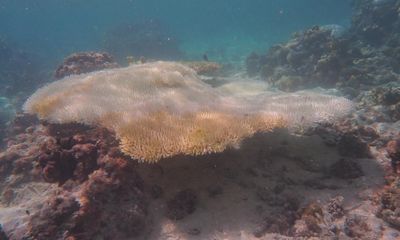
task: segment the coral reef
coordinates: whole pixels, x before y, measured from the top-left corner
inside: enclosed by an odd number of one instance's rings
[[[398,35],[400,23],[398,15],[399,1],[388,1],[379,5],[371,0],[366,1],[356,1],[351,27],[341,35],[335,34],[335,28],[317,26],[295,34],[289,42],[272,47],[265,56],[254,53],[247,58],[247,71],[249,75],[260,75],[266,80],[282,90],[287,91],[292,91],[316,86],[329,87],[337,86],[346,90],[355,92],[363,86],[373,86],[399,80],[400,76],[398,71],[399,65]]]
[[[330,200],[327,207],[327,212],[335,219],[343,217],[345,214],[344,203],[344,197],[342,196],[338,196],[331,199]]]
[[[377,216],[381,218],[391,227],[398,229],[399,221],[397,202],[398,176],[391,174],[397,172],[398,164],[398,143],[399,127],[398,122],[399,86],[395,82],[397,78],[396,70],[391,67],[398,60],[382,55],[382,51],[390,46],[376,42],[362,43],[358,36],[350,36],[354,39],[358,39],[356,43],[365,47],[361,50],[368,50],[371,58],[375,58],[374,67],[371,62],[357,62],[359,69],[363,71],[364,81],[352,82],[353,76],[349,78],[344,78],[335,86],[340,86],[343,93],[354,97],[356,111],[345,120],[332,125],[328,124],[318,126],[310,132],[322,137],[328,146],[336,146],[341,156],[346,156],[330,166],[329,173],[336,177],[347,179],[359,178],[366,174],[359,164],[360,158],[373,157],[389,176],[387,185],[379,195],[379,201],[371,206],[374,210],[378,204],[380,209],[376,210]],[[375,232],[374,228],[385,226],[385,224],[376,226],[376,221],[371,222],[371,218],[363,214],[348,215],[347,211],[343,207],[343,199],[339,201],[331,201],[326,210],[332,218],[342,218],[343,214],[347,216],[341,226],[335,225],[331,226],[329,235],[322,235],[326,227],[321,227],[321,221],[308,221],[317,223],[310,225],[305,222],[298,221],[294,231],[298,231],[299,236],[330,238],[334,236],[341,238],[376,239],[382,238],[397,239],[399,235],[398,231]],[[387,1],[381,5],[372,6],[372,1],[358,1],[361,6],[371,6],[363,10],[371,14],[382,15],[369,18],[369,20],[386,15],[386,11],[378,8],[392,8],[399,5],[398,1]],[[291,90],[308,86],[302,79],[302,72],[298,71],[301,78],[288,84],[276,85],[282,89],[286,86],[294,86]],[[392,29],[385,34],[384,44],[394,40],[397,33],[391,26],[392,22],[386,24]],[[248,63],[255,61],[258,65],[264,56],[253,55],[248,59]],[[286,77],[284,70],[287,66],[278,64],[275,71],[282,71],[282,76]],[[313,182],[308,182],[311,187],[320,188],[330,187]],[[261,71],[261,67],[257,70],[257,65],[252,64],[248,70],[256,73]],[[349,50],[358,48],[355,42],[350,41]],[[315,86],[327,86],[316,79]],[[394,74],[393,77],[386,78],[387,74]],[[367,20],[366,16],[362,16],[365,22]],[[354,63],[345,67],[352,67]],[[290,76],[285,79],[294,79]],[[394,83],[385,83],[392,80]],[[390,65],[386,60],[391,61]],[[374,86],[379,83],[379,87]]]
[[[367,221],[366,217],[363,217],[359,215],[352,215],[354,216],[350,216],[345,219],[344,228],[346,235],[352,238],[361,239],[370,239],[372,240],[373,238],[366,236],[366,232],[367,233],[371,230],[367,223],[365,222]]]
[[[86,73],[104,69],[118,67],[118,65],[110,54],[103,52],[102,53],[98,52],[82,52],[80,53],[75,53],[67,57],[64,61],[56,70],[54,76],[57,80],[70,75]]]
[[[317,134],[326,139],[326,144],[333,145],[337,145],[339,151],[343,156],[355,158],[370,157],[374,157],[378,159],[386,159],[383,163],[385,167],[390,166],[395,172],[397,165],[397,140],[400,133],[398,124],[397,107],[399,100],[397,96],[399,89],[396,84],[385,84],[370,90],[361,92],[358,97],[354,99],[355,105],[355,111],[345,120],[332,125],[326,125],[320,126],[310,132],[312,134]]]
[[[34,115],[17,114],[5,132],[7,149],[0,153],[0,239],[171,239],[372,239],[398,239],[400,235],[400,182],[398,174],[400,139],[400,86],[395,82],[399,79],[398,42],[400,0],[356,0],[352,27],[344,32],[337,26],[315,27],[295,35],[289,43],[273,47],[266,55],[252,54],[247,60],[248,75],[259,75],[282,90],[291,91],[315,86],[338,87],[344,95],[354,98],[355,104],[343,98],[315,91],[299,91],[294,93],[266,92],[266,83],[240,81],[224,82],[214,89],[202,81],[197,74],[213,75],[218,67],[210,62],[197,62],[187,66],[171,62],[150,62],[63,78],[38,90],[25,104],[24,110]],[[124,41],[141,38],[128,47],[147,46],[144,39],[165,36],[135,25],[127,38],[119,37]],[[102,65],[91,68],[104,57],[93,53],[95,57],[68,66],[87,71],[103,69]],[[155,164],[137,164],[131,157]],[[148,36],[134,36],[134,31],[149,33]],[[105,59],[104,65],[114,64]],[[119,58],[127,55],[121,51]],[[168,161],[157,161],[169,157]],[[135,57],[143,54],[132,53]]]
[[[398,16],[400,4],[399,0],[370,0],[366,1],[356,0],[354,2],[355,7],[352,22],[351,31],[353,31],[355,35],[359,36],[363,41],[369,44],[377,46],[382,46],[395,47],[398,51],[399,31],[399,16]],[[394,54],[398,54],[395,51]]]
[[[69,179],[73,178],[73,179],[81,182],[86,180],[87,176],[97,168],[98,151],[94,141],[92,140],[86,140],[85,136],[77,135],[69,136],[59,136],[57,140],[57,146],[47,147],[46,151],[39,156],[38,161],[39,165],[42,169],[42,176],[46,182],[57,182],[62,184]],[[85,129],[85,126],[73,125],[67,127],[71,129]],[[53,126],[48,131],[52,131]]]
[[[392,226],[400,230],[400,199],[399,176],[392,176],[387,178],[389,184],[385,188],[381,194],[380,199],[380,207],[377,216],[382,218],[383,220],[387,222]]]
[[[143,57],[148,59],[167,60],[177,60],[182,58],[183,54],[179,48],[179,42],[160,22],[153,20],[121,25],[110,29],[106,34],[103,44],[105,49],[120,61],[124,61],[127,56],[132,56],[136,58]]]
[[[347,55],[347,43],[338,39],[332,34],[332,30],[316,26],[303,32],[297,33],[294,36],[288,43],[275,46],[270,49],[266,55],[258,55],[255,53],[249,56],[246,62],[249,75],[261,74],[262,77],[272,84],[285,91],[293,91],[317,86],[328,87],[334,86],[339,79],[342,67],[348,66],[351,61]]]
[[[32,216],[29,234],[36,239],[65,239],[65,237],[73,237],[77,239],[93,239],[101,236],[106,239],[118,238],[119,239],[128,239],[140,235],[145,228],[146,222],[146,204],[142,191],[143,187],[140,179],[125,160],[108,158],[104,160],[102,169],[94,172],[80,188],[76,194],[73,190],[64,190],[63,195],[59,196],[55,196],[49,200],[49,204],[36,214]],[[77,193],[79,198],[74,197]],[[64,188],[70,188],[68,185]]]
[[[332,30],[318,26],[295,34],[289,42],[272,47],[267,54],[251,54],[247,59],[247,71],[250,76],[260,75],[264,79],[281,90],[288,91],[318,86],[327,87],[337,87],[344,94],[354,99],[356,111],[344,121],[331,125],[323,125],[313,129],[312,134],[316,134],[324,138],[327,145],[337,146],[340,154],[346,156],[330,167],[329,172],[337,177],[348,179],[357,178],[363,175],[362,169],[358,166],[359,158],[374,157],[385,170],[390,179],[380,195],[380,208],[376,214],[391,226],[398,229],[399,223],[398,208],[396,201],[398,197],[398,177],[391,174],[397,174],[399,158],[398,153],[399,119],[399,70],[399,44],[400,20],[399,15],[400,1],[396,0],[378,1],[373,0],[363,1],[354,1],[354,12],[350,28],[340,35],[333,34]],[[371,230],[371,225],[366,223],[369,219],[356,215],[347,217],[344,223],[346,235],[351,238],[368,239],[377,239],[364,234]],[[398,239],[398,233],[393,233],[388,239]]]
[[[241,149],[234,149],[204,157],[178,157],[154,164],[137,164],[125,156],[118,148],[118,142],[112,132],[98,126],[86,126],[79,124],[57,124],[34,121],[33,116],[19,115],[10,128],[16,134],[9,138],[7,150],[0,155],[1,182],[0,187],[1,195],[0,219],[5,233],[11,239],[94,239],[102,237],[106,239],[159,239],[165,236],[174,236],[189,239],[197,237],[201,239],[224,239],[216,234],[223,228],[227,230],[225,238],[234,239],[238,232],[247,233],[246,239],[269,238],[273,235],[290,239],[311,237],[324,238],[359,236],[365,239],[372,239],[383,231],[371,227],[371,220],[361,218],[361,222],[350,217],[363,209],[371,209],[368,201],[358,201],[359,189],[373,189],[379,187],[380,176],[376,167],[365,167],[374,162],[362,161],[358,162],[366,169],[367,180],[353,175],[351,181],[327,174],[324,169],[334,165],[340,157],[337,149],[325,145],[316,136],[304,137],[290,135],[283,131],[258,135],[244,142]],[[311,170],[298,160],[309,159],[322,170]],[[355,210],[349,209],[344,199],[362,204]],[[333,198],[338,193],[344,195]],[[323,202],[315,202],[315,197]],[[310,182],[319,182],[317,186]]]
[[[0,157],[2,183],[0,187],[2,194],[2,205],[8,206],[0,209],[0,219],[7,234],[12,239],[30,238],[35,239],[94,239],[100,236],[107,239],[130,239],[143,233],[146,225],[147,206],[143,192],[144,188],[143,181],[135,172],[133,162],[123,156],[116,147],[117,143],[114,136],[105,129],[84,127],[78,124],[72,124],[65,126],[49,124],[33,124],[9,141],[9,147]],[[11,213],[8,209],[14,209]]]
[[[387,144],[387,151],[391,161],[392,168],[394,173],[397,173],[398,171],[398,165],[400,161],[400,139],[396,139],[389,141]]]
[[[7,143],[8,147],[6,151],[0,153],[0,171],[1,181],[0,188],[1,194],[0,221],[4,230],[11,239],[22,239],[27,232],[27,223],[29,222],[30,214],[33,214],[40,210],[46,197],[55,193],[55,187],[42,181],[40,171],[37,167],[37,159],[41,152],[41,146],[51,145],[52,139],[46,134],[44,126],[29,125],[23,132],[10,139]]]
[[[192,155],[200,155],[217,152],[221,152],[227,148],[238,146],[242,139],[249,137],[258,132],[264,132],[283,127],[305,127],[316,122],[325,121],[332,121],[348,113],[352,107],[351,102],[343,98],[309,92],[302,92],[284,95],[274,94],[263,94],[246,98],[219,91],[202,82],[193,70],[183,65],[171,62],[155,62],[70,77],[54,82],[40,89],[30,97],[24,106],[26,112],[36,114],[41,118],[53,123],[66,123],[73,122],[91,125],[99,124],[115,132],[124,153],[138,160],[151,162],[181,154]]]

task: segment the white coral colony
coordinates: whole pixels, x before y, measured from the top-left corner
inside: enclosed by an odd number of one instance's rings
[[[144,64],[95,72],[67,77],[43,87],[33,94],[24,105],[25,112],[35,114],[40,118],[55,123],[64,123],[75,122],[93,125],[101,125],[115,132],[124,153],[140,161],[153,162],[180,154],[199,155],[222,151],[228,147],[240,145],[241,140],[258,132],[270,131],[276,128],[304,125],[319,121],[331,121],[348,113],[351,108],[351,102],[343,98],[307,92],[291,94],[268,94],[246,95],[230,93],[214,88],[201,81],[193,70],[181,64],[170,62],[154,62]]]

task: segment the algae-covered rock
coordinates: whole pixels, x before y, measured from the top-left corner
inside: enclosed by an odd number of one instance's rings
[[[67,57],[61,65],[57,69],[54,74],[56,79],[60,79],[69,75],[86,73],[99,70],[110,68],[114,68],[118,66],[118,65],[110,54],[103,52],[102,53],[98,52],[82,52],[80,53],[75,53]]]

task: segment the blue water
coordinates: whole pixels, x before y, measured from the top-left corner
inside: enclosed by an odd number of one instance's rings
[[[164,31],[178,42],[184,58],[191,59],[199,59],[205,52],[214,60],[229,62],[241,62],[251,51],[265,51],[271,45],[288,39],[293,32],[315,25],[337,24],[344,26],[349,26],[351,11],[351,0],[195,0],[42,0],[0,0],[0,36],[15,44],[19,47],[36,55],[52,67],[60,62],[68,54],[79,51],[98,50],[104,50],[104,39],[108,32],[120,25],[154,21],[161,24]]]

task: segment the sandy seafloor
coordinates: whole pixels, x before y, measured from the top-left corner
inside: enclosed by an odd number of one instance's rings
[[[245,141],[240,150],[231,149],[223,153],[201,157],[169,159],[153,165],[139,164],[137,170],[147,185],[158,185],[163,191],[162,198],[150,200],[147,227],[142,236],[134,239],[208,239],[220,240],[225,239],[293,239],[276,233],[268,233],[259,238],[253,235],[268,217],[278,220],[280,216],[292,211],[290,204],[299,204],[300,209],[312,203],[321,207],[324,215],[316,217],[321,221],[315,224],[321,227],[321,232],[327,231],[334,226],[344,228],[344,216],[334,220],[328,212],[329,200],[342,195],[345,216],[361,216],[370,229],[367,239],[398,239],[399,233],[374,215],[378,205],[374,204],[374,196],[384,185],[384,171],[380,162],[388,160],[367,158],[357,159],[365,175],[354,179],[343,179],[331,173],[329,167],[341,158],[335,147],[328,146],[320,136],[298,136],[289,134],[286,130],[278,130],[273,133],[258,135],[251,139]],[[6,223],[15,217],[19,223],[29,217],[26,213],[26,209],[35,209],[35,205],[41,205],[48,195],[57,190],[56,184],[38,183],[25,183],[15,187],[15,197],[9,205],[2,204],[0,210],[0,221]],[[195,212],[177,221],[165,217],[166,207],[166,199],[170,199],[181,189],[192,189],[198,197]],[[305,224],[298,220],[296,230],[301,231]],[[9,223],[3,225],[4,230],[10,230],[13,226]],[[337,239],[353,239],[342,233]],[[329,235],[314,239],[335,239]],[[289,231],[283,227],[282,232]]]
[[[285,197],[299,198],[303,204],[315,202],[325,207],[331,199],[338,196],[343,196],[346,215],[356,214],[366,217],[368,224],[379,232],[383,229],[383,239],[395,239],[398,232],[390,228],[385,228],[385,223],[375,217],[374,212],[375,207],[371,202],[375,192],[383,186],[383,171],[378,162],[372,159],[357,159],[366,175],[356,179],[345,180],[323,173],[340,158],[335,148],[326,146],[320,137],[314,136],[290,136],[284,131],[278,132],[256,137],[246,142],[241,150],[232,150],[225,153],[194,160],[179,159],[162,163],[158,166],[141,166],[139,171],[144,173],[145,182],[153,182],[164,189],[166,197],[180,189],[189,188],[195,190],[199,198],[198,207],[194,213],[180,221],[173,221],[162,217],[166,206],[163,201],[154,201],[150,206],[150,213],[153,217],[154,223],[149,234],[142,239],[285,239],[277,234],[268,234],[260,238],[254,237],[254,231],[263,220],[278,211],[284,212],[282,205],[289,204]],[[320,224],[326,228],[330,226],[343,224],[343,219],[333,221],[329,219],[322,219]],[[212,192],[215,186],[219,186],[221,192],[214,197]],[[201,233],[196,237],[189,233],[197,228]],[[339,238],[344,239],[344,235]]]

